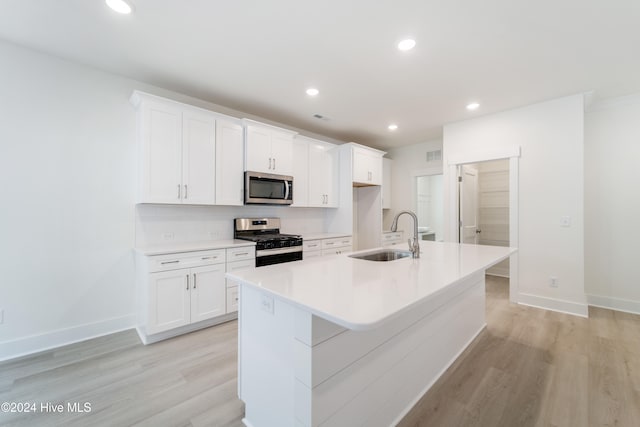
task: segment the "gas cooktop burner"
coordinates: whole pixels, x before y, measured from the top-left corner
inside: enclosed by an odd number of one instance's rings
[[[302,260],[303,256],[302,247],[303,240],[301,236],[297,235],[287,234],[280,233],[280,220],[277,218],[237,218],[234,222],[234,238],[252,241],[256,243],[256,267],[293,261]]]

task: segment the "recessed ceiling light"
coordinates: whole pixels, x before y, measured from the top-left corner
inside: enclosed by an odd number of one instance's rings
[[[403,51],[407,51],[412,49],[416,46],[416,41],[412,39],[407,39],[400,41],[397,46],[399,50]]]
[[[471,110],[471,111],[475,110],[479,108],[480,104],[476,102],[475,102],[468,104],[466,107],[467,110]]]
[[[132,7],[130,3],[124,0],[106,0],[106,4],[113,10],[119,13],[124,14],[130,14],[132,11]]]
[[[396,124],[390,124],[388,127],[388,128],[390,131],[394,131],[398,129],[398,125]]]
[[[319,94],[319,90],[315,88],[310,88],[306,90],[307,95],[312,96],[317,96]]]

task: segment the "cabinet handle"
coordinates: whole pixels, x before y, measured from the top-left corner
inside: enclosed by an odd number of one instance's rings
[[[181,197],[181,187],[179,183],[177,186],[177,198],[180,199]]]
[[[188,187],[185,183],[184,188],[184,198],[187,199],[188,197]]]
[[[273,170],[276,170],[276,160],[277,159],[273,158]]]
[[[203,257],[200,259],[205,260],[212,259],[216,259],[219,257],[217,256],[210,256],[206,257]]]
[[[189,276],[187,273],[186,278],[187,283],[186,290],[189,290]]]
[[[248,252],[244,252],[242,253],[237,253],[233,255],[235,256],[244,256],[248,255]]]
[[[272,168],[272,158],[269,158],[269,165],[268,169],[271,170]]]
[[[196,280],[196,273],[194,273],[193,276],[193,289],[196,289],[197,284],[195,283],[197,283]]]
[[[174,260],[172,261],[167,261],[161,262],[161,265],[172,264],[181,262],[178,260]]]

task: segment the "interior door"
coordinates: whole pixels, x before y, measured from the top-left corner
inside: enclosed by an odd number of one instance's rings
[[[479,236],[480,231],[478,227],[478,170],[472,166],[464,165],[460,169],[459,196],[460,204],[459,208],[460,218],[460,241],[463,243],[478,244]]]

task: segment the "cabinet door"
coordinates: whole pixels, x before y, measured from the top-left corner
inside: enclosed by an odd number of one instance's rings
[[[370,181],[369,156],[367,152],[363,149],[353,148],[353,182],[367,183]]]
[[[245,161],[245,170],[268,173],[274,173],[272,166],[273,162],[271,154],[271,133],[269,130],[260,128],[261,127],[248,126],[246,130]]]
[[[178,327],[186,325],[190,323],[190,310],[189,269],[183,269],[163,272],[153,273],[149,274],[149,297],[147,311],[148,315],[147,324],[147,333],[152,334],[172,329]]]
[[[309,144],[309,206],[320,207],[328,207],[329,201],[333,177],[333,167],[329,153],[330,146],[313,142]]]
[[[272,173],[284,175],[292,175],[293,171],[293,135],[276,132],[272,132],[271,141],[271,154],[273,161]]]
[[[243,195],[244,187],[243,173],[244,167],[244,158],[243,131],[242,126],[223,120],[217,120],[216,125],[216,205],[233,205],[238,206],[243,205],[244,199]]]
[[[294,179],[293,184],[293,207],[304,207],[309,206],[309,180],[310,176],[309,161],[309,151],[310,145],[305,137],[296,137],[293,144],[293,173],[292,175]]]
[[[382,156],[376,153],[371,153],[369,157],[369,167],[371,174],[371,178],[370,182],[374,185],[382,185],[383,175],[383,163]]]
[[[192,276],[191,297],[191,323],[208,319],[225,314],[226,308],[226,287],[224,274],[226,269],[224,264],[218,264],[214,265],[194,268],[191,269]]]
[[[181,203],[182,187],[182,110],[173,104],[148,101],[144,101],[141,107],[140,126],[139,131],[142,142],[141,147],[140,190],[139,201],[143,203]]]
[[[369,150],[358,148],[353,148],[353,181],[355,182],[372,185],[382,185],[382,158],[378,153],[367,151]]]
[[[215,205],[215,119],[213,115],[196,111],[185,111],[183,115],[182,160],[182,182],[183,186],[182,199],[183,203],[206,205]]]

